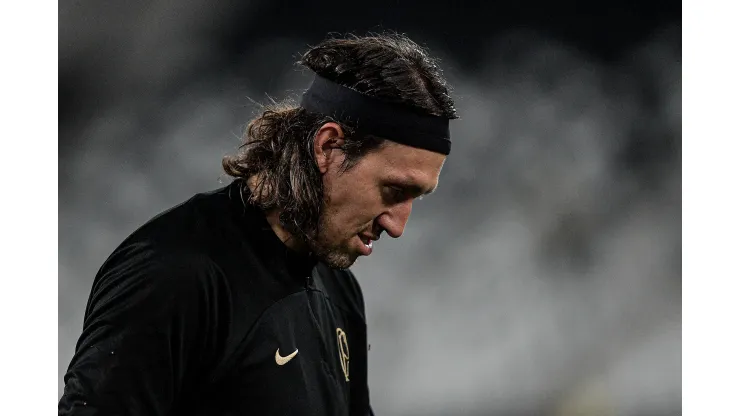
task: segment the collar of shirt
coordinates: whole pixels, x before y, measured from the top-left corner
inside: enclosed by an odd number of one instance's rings
[[[292,250],[282,242],[272,229],[267,220],[263,211],[258,207],[246,203],[249,190],[241,180],[235,180],[228,186],[228,193],[238,220],[243,226],[248,238],[253,240],[255,249],[259,250],[261,257],[275,267],[287,272],[292,277],[303,280],[311,276],[311,272],[318,262],[315,257]]]

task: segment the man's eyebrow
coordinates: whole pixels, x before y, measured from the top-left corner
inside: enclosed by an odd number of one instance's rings
[[[396,178],[391,181],[397,183],[397,185],[403,187],[408,191],[416,195],[422,196],[426,196],[431,194],[436,191],[437,187],[436,184],[433,188],[426,190],[420,186],[408,179]]]

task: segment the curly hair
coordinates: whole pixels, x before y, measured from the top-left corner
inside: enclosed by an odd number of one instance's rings
[[[280,224],[301,240],[315,239],[324,202],[323,182],[313,154],[313,144],[316,133],[327,121],[340,124],[345,136],[344,144],[341,149],[345,156],[341,171],[351,169],[359,159],[382,146],[386,139],[369,135],[356,134],[356,126],[336,120],[329,116],[309,112],[289,100],[266,106],[260,116],[250,122],[247,127],[243,144],[236,155],[223,157],[222,165],[226,174],[242,181],[242,186],[247,186],[247,180],[254,179],[254,192],[249,193],[248,202],[265,210],[280,209]],[[390,102],[409,105],[429,115],[458,118],[447,84],[437,63],[424,48],[402,35],[387,33],[360,37],[352,35],[341,38],[329,38],[303,53],[297,64],[311,70],[318,75],[364,94]]]

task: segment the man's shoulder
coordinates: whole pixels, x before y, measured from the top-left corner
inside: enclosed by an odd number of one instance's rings
[[[184,201],[157,214],[132,232],[112,251],[99,270],[98,275],[137,270],[146,271],[152,269],[165,268],[175,270],[180,269],[198,271],[212,268],[213,260],[212,251],[221,249],[213,245],[219,241],[212,236],[219,233],[219,229],[228,227],[227,204],[222,201],[225,187],[211,192],[197,194]]]
[[[221,229],[230,227],[229,218],[228,187],[207,192],[195,194],[188,199],[158,213],[128,235],[117,250],[133,245],[140,244],[156,247],[162,252],[177,251],[204,253],[213,242],[212,236],[219,233]]]

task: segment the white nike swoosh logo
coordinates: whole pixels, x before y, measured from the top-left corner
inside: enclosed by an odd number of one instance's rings
[[[289,355],[284,357],[280,355],[279,351],[279,347],[276,351],[275,356],[275,360],[277,364],[281,366],[285,364],[298,354],[298,350],[297,348],[294,352]]]

